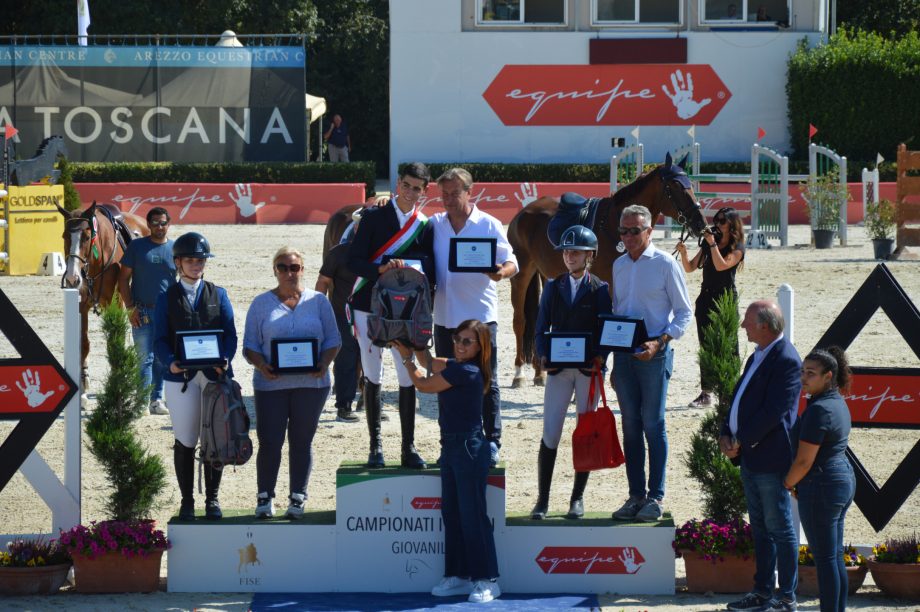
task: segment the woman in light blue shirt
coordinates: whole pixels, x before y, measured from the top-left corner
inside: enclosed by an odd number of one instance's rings
[[[287,518],[298,519],[303,515],[308,481],[312,465],[312,442],[331,384],[328,368],[341,346],[341,339],[331,305],[325,296],[303,286],[303,254],[289,247],[282,247],[273,257],[273,271],[278,283],[277,287],[256,297],[247,312],[244,339],[244,356],[255,368],[253,379],[259,447],[257,458],[257,477],[258,489],[256,518],[271,518],[274,514],[273,500],[285,434],[289,441],[290,487],[290,504],[286,512]],[[307,373],[280,373],[271,364],[271,340],[285,338],[316,338],[319,355],[319,371]]]

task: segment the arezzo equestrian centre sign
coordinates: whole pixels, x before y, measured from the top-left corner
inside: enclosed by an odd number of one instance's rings
[[[4,46],[0,48],[0,125],[13,124],[20,130],[19,151],[33,151],[41,140],[53,134],[64,135],[71,158],[80,161],[303,161],[305,157],[305,50],[296,46],[239,48],[221,47],[100,46],[96,47]]]

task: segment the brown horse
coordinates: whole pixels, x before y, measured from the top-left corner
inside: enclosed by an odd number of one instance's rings
[[[82,385],[85,392],[88,381],[87,376],[86,361],[90,347],[88,335],[88,313],[91,308],[98,313],[98,308],[107,306],[111,301],[116,289],[125,247],[131,236],[150,235],[145,220],[130,213],[123,213],[113,205],[107,204],[97,205],[95,201],[87,210],[69,212],[59,206],[59,211],[65,218],[64,240],[66,255],[66,266],[62,281],[62,288],[78,288],[80,292]]]
[[[528,360],[535,369],[534,385],[543,385],[544,376],[534,351],[534,330],[539,302],[539,296],[544,279],[556,277],[566,271],[561,257],[547,237],[547,227],[558,207],[558,202],[552,198],[544,197],[531,203],[515,215],[508,228],[508,237],[518,261],[519,273],[511,279],[513,314],[513,327],[516,339],[515,377],[511,386],[518,387],[523,383],[521,368]],[[598,250],[591,271],[609,283],[611,279],[613,261],[621,254],[615,248],[620,241],[617,230],[621,211],[628,205],[639,204],[646,206],[655,220],[661,214],[677,219],[685,230],[698,237],[707,226],[683,166],[684,162],[673,165],[669,154],[665,163],[620,189],[610,197],[603,198],[598,205],[593,229],[598,239]]]
[[[343,207],[331,215],[326,225],[324,236],[322,255],[323,259],[329,251],[339,243],[343,234],[348,226],[352,221],[352,215],[356,209],[365,207],[367,204],[351,204]]]

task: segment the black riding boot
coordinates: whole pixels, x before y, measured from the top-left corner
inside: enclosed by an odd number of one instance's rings
[[[218,492],[223,471],[208,464],[204,464],[205,491],[206,495],[205,506],[206,513],[205,518],[209,520],[218,520],[222,518],[222,513],[218,498]]]
[[[413,469],[424,469],[428,466],[418,453],[414,445],[414,432],[416,405],[416,393],[414,387],[399,387],[399,410],[402,439],[401,466]]]
[[[367,466],[373,468],[380,468],[385,467],[381,437],[381,412],[380,385],[365,379],[364,392],[365,406],[370,442]]]
[[[571,519],[581,519],[584,515],[584,511],[583,496],[590,473],[586,471],[584,472],[576,472],[574,482],[573,488],[570,500],[570,508],[566,518]]]
[[[181,497],[181,501],[178,518],[183,521],[190,521],[195,519],[194,508],[194,483],[195,449],[183,446],[179,441],[174,440],[174,467]]]
[[[540,447],[538,457],[538,496],[537,501],[532,511],[531,518],[535,520],[541,520],[545,519],[548,509],[550,491],[557,451],[557,449],[549,449],[541,439]]]

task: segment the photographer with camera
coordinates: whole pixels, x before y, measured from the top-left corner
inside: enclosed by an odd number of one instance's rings
[[[688,259],[687,248],[684,242],[678,242],[677,249],[685,272],[689,274],[698,269],[703,269],[701,292],[695,303],[695,316],[697,325],[698,339],[702,343],[704,329],[710,325],[710,315],[715,309],[716,300],[726,291],[730,291],[737,297],[735,282],[735,273],[743,267],[744,251],[744,230],[739,214],[734,208],[726,207],[719,210],[713,218],[713,225],[705,231],[699,250],[692,259]],[[709,373],[704,370],[701,363],[701,394],[688,405],[694,408],[713,405],[712,391],[714,384]],[[739,353],[736,340],[735,353]]]

